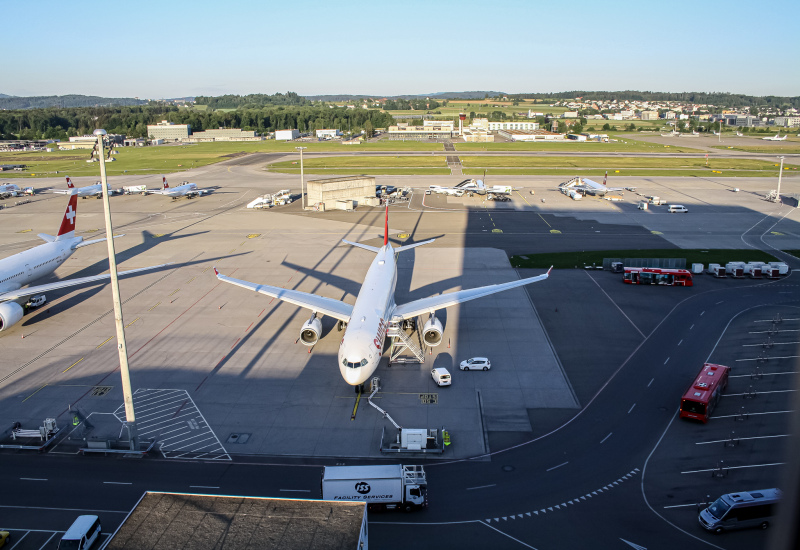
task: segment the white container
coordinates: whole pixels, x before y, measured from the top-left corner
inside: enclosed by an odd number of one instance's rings
[[[789,268],[787,264],[783,262],[770,262],[770,266],[774,268],[778,268],[779,269],[779,273],[780,275],[784,275],[788,274]]]
[[[708,266],[708,273],[712,274],[715,273],[715,270],[720,267],[720,264],[714,263],[710,263]]]
[[[700,274],[702,273],[704,268],[704,264],[700,263],[693,263],[691,269],[692,273],[696,274]]]

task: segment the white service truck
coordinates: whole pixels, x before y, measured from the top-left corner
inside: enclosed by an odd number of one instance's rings
[[[397,465],[349,466],[327,466],[323,468],[322,485],[322,500],[366,502],[369,510],[376,511],[387,509],[400,509],[407,512],[427,506],[427,482],[423,467],[419,465]]]
[[[123,193],[127,195],[132,194],[146,194],[147,189],[147,185],[134,185],[132,186],[127,186],[123,187]]]

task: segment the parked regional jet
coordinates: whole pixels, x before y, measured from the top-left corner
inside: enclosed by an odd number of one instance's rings
[[[369,379],[377,368],[382,355],[385,338],[390,325],[402,326],[403,322],[428,313],[429,317],[423,328],[423,339],[428,346],[438,346],[442,341],[443,324],[434,316],[437,310],[457,304],[546,279],[550,273],[515,281],[448,293],[412,301],[406,304],[396,305],[394,296],[397,277],[396,257],[398,253],[435,241],[435,239],[393,248],[388,240],[388,206],[386,207],[384,246],[379,248],[345,240],[342,242],[376,253],[375,257],[366,275],[360,291],[353,305],[334,299],[298,291],[253,283],[221,275],[215,267],[215,274],[219,280],[232,284],[312,310],[312,317],[302,325],[299,339],[307,346],[313,346],[319,339],[322,329],[318,314],[328,315],[340,321],[340,327],[347,326],[338,351],[339,368],[343,378],[350,385],[359,386]]]
[[[580,193],[603,196],[608,192],[622,191],[626,188],[619,187],[607,188],[607,179],[608,173],[606,170],[603,182],[599,183],[584,177],[579,178],[575,178],[566,184],[562,184],[562,192],[571,196],[570,191],[582,192]]]
[[[57,189],[52,190],[53,193],[70,195],[74,194],[81,198],[92,197],[102,198],[102,184],[99,182],[93,185],[76,188],[72,182],[70,177],[66,175],[66,180],[68,188],[67,190]],[[113,194],[109,183],[107,186],[108,194]]]
[[[198,189],[195,183],[184,182],[183,184],[177,187],[171,188],[167,182],[166,177],[162,177],[163,189],[159,190],[148,190],[147,194],[158,194],[171,197],[175,199],[185,196],[190,199],[210,193],[210,190],[206,189]]]
[[[771,136],[762,138],[762,140],[775,141],[785,141],[787,138],[788,134],[783,136],[784,137],[779,137],[779,133],[775,135],[777,136]]]
[[[34,296],[34,302],[44,303],[44,297],[35,296],[48,291],[110,279],[109,274],[62,280],[54,283],[22,288],[20,287],[50,274],[63,263],[79,248],[104,241],[105,237],[84,242],[82,237],[74,235],[77,204],[77,195],[71,195],[57,236],[38,234],[46,243],[0,260],[0,332],[20,321],[25,311],[18,301],[29,296]],[[161,266],[153,266],[117,273],[122,276],[156,268]]]

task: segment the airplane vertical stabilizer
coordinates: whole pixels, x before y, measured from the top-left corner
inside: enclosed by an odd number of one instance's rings
[[[71,195],[59,230],[55,239],[56,241],[73,238],[75,229],[75,222],[77,214],[77,194]]]

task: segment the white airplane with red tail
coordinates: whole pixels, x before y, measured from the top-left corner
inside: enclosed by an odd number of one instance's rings
[[[397,278],[396,258],[398,253],[433,242],[435,239],[393,248],[388,239],[388,209],[387,205],[383,246],[379,248],[345,240],[342,242],[373,252],[376,256],[367,272],[360,291],[353,305],[334,299],[303,292],[249,282],[225,276],[214,270],[219,280],[285,301],[312,311],[312,317],[302,325],[299,340],[308,347],[317,343],[322,331],[321,322],[317,315],[328,315],[338,320],[346,329],[338,351],[338,363],[343,378],[349,385],[358,386],[369,380],[375,371],[381,358],[388,329],[396,327],[401,329],[403,321],[412,320],[421,315],[428,314],[429,318],[423,327],[423,340],[429,347],[438,346],[442,341],[443,324],[435,317],[435,312],[440,309],[546,279],[550,272],[534,277],[472,289],[456,291],[397,305],[394,297]]]
[[[45,243],[30,249],[0,260],[0,332],[22,320],[24,309],[19,302],[32,295],[34,303],[44,303],[43,292],[106,280],[110,278],[109,274],[62,280],[57,282],[36,286],[22,287],[53,272],[71,256],[78,248],[105,241],[105,238],[83,241],[83,237],[75,236],[75,223],[77,204],[77,195],[71,195],[60,228],[56,236],[45,234],[38,235]],[[118,276],[122,276],[162,267],[161,265],[120,272]]]
[[[99,182],[93,185],[76,188],[71,180],[70,176],[66,176],[66,180],[68,188],[67,190],[56,189],[52,190],[53,193],[70,195],[74,194],[81,198],[92,197],[102,198],[102,184]],[[107,189],[110,194],[114,194],[111,189],[110,184],[107,184]]]
[[[152,194],[157,194],[171,197],[175,199],[182,197],[186,197],[190,199],[203,195],[209,194],[211,190],[205,189],[198,189],[195,183],[184,182],[182,185],[172,188],[169,185],[165,176],[162,176],[162,180],[163,188],[160,190],[148,190],[147,193]]]

